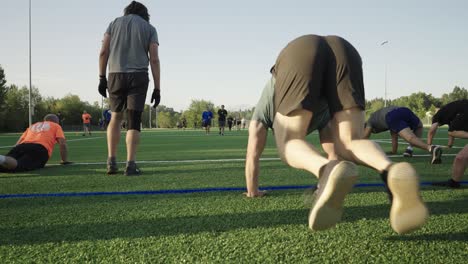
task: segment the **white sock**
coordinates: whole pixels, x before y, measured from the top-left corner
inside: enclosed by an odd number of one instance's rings
[[[0,165],[4,164],[5,160],[6,160],[5,156],[1,155],[0,156]]]

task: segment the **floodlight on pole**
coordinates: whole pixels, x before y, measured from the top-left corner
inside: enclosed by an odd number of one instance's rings
[[[29,0],[29,96],[28,94],[29,102],[29,126],[31,126],[32,122],[32,83],[31,56],[32,56],[31,49],[31,0]]]
[[[385,76],[384,93],[384,107],[388,106],[387,105],[387,71],[388,65],[387,58],[387,54],[385,54]],[[385,41],[381,43],[380,46],[383,46],[389,43],[389,41]]]

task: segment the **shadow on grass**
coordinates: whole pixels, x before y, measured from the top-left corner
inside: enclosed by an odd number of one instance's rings
[[[227,171],[240,171],[243,169],[244,163],[240,162],[230,163],[216,163],[216,167],[213,169],[213,163],[206,162],[206,163],[152,163],[141,163],[139,166],[143,172],[143,177],[149,177],[165,175],[204,173],[208,171],[213,173],[218,171],[221,175]],[[105,177],[109,177],[106,173],[106,164],[93,164],[91,165],[72,165],[68,166],[54,165],[49,165],[41,169],[22,173],[0,173],[0,180],[14,179],[17,178],[22,179],[44,177],[74,177],[78,176],[83,177],[101,175]],[[285,165],[279,163],[275,164],[270,163],[262,167],[266,169],[274,170],[278,169],[287,169]],[[119,173],[115,176],[123,176],[123,172],[125,168],[125,164],[119,164]]]
[[[468,242],[468,231],[461,231],[463,232],[454,233],[450,233],[430,234],[426,234],[407,236],[392,236],[385,239],[385,240],[397,242],[416,241],[455,241]]]
[[[0,245],[21,245],[81,241],[106,240],[118,238],[140,238],[156,236],[168,236],[184,234],[190,235],[206,232],[216,233],[242,229],[269,228],[285,225],[303,225],[305,232],[307,220],[308,209],[292,209],[288,210],[280,210],[240,213],[228,213],[216,215],[198,215],[148,219],[136,219],[132,221],[78,224],[45,225],[30,227],[0,227]],[[389,205],[374,205],[372,206],[360,206],[346,207],[343,222],[354,222],[364,219],[383,219],[388,217]],[[467,200],[459,200],[427,203],[432,215],[459,214],[468,213]],[[427,240],[466,241],[467,232],[451,234],[435,234],[387,238],[396,241]]]

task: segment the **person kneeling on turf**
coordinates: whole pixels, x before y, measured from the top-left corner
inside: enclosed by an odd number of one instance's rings
[[[344,39],[336,36],[305,35],[290,42],[280,53],[275,64],[271,70],[272,78],[269,85],[272,90],[266,104],[262,107],[260,101],[255,110],[263,108],[270,112],[267,125],[257,118],[252,120],[249,131],[245,171],[248,197],[257,197],[265,195],[259,188],[258,182],[259,168],[259,160],[265,146],[268,126],[273,128],[279,154],[282,160],[292,167],[307,170],[319,178],[319,187],[314,205],[309,214],[309,227],[313,230],[323,230],[333,227],[341,218],[344,199],[357,180],[357,168],[354,162],[371,167],[379,171],[392,194],[392,206],[390,214],[391,227],[398,233],[407,233],[420,227],[427,221],[428,211],[419,194],[419,178],[413,167],[408,163],[393,164],[384,153],[378,144],[369,140],[363,139],[365,100],[361,57],[354,47]],[[330,117],[328,124],[320,130],[321,142],[333,147],[340,159],[322,157],[314,147],[305,140],[311,125],[321,117],[321,100],[326,100]]]
[[[67,146],[65,137],[57,116],[53,114],[48,114],[45,117],[43,122],[38,122],[30,126],[22,135],[15,146],[4,156],[0,154],[0,172],[20,172],[33,170],[43,168],[51,156],[56,142],[60,145],[61,164],[66,165],[71,163],[67,160],[68,154]]]
[[[379,133],[390,130],[392,141],[392,153],[395,154],[398,148],[398,135],[410,143],[404,154],[405,157],[411,157],[413,153],[412,146],[418,147],[431,153],[432,157],[431,164],[437,164],[441,163],[442,148],[439,146],[427,144],[420,139],[423,131],[423,125],[419,118],[409,109],[405,107],[389,106],[372,113],[366,124],[364,135],[366,139],[370,137],[371,133]]]
[[[468,166],[468,145],[465,145],[465,146],[456,156],[453,163],[452,172],[452,176],[449,180],[440,182],[436,182],[432,183],[432,185],[437,186],[455,188],[460,188],[461,186],[461,180],[465,171]]]

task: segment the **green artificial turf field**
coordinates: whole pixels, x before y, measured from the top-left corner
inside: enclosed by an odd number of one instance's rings
[[[102,131],[87,137],[67,132],[70,158],[75,164],[67,166],[58,166],[59,157],[57,148],[46,169],[18,174],[0,174],[0,263],[20,262],[37,263],[282,263],[466,263],[468,258],[468,188],[453,190],[428,186],[422,186],[422,195],[431,213],[428,223],[418,231],[405,235],[398,235],[391,229],[388,218],[390,206],[382,187],[357,187],[347,196],[343,219],[335,228],[320,232],[311,232],[307,226],[308,207],[304,201],[308,192],[304,187],[316,184],[316,179],[308,173],[290,168],[277,159],[273,138],[270,134],[263,158],[272,158],[261,162],[260,185],[271,190],[266,198],[244,199],[241,189],[245,187],[243,161],[247,139],[247,131],[228,131],[224,137],[214,133],[206,137],[202,131],[157,130],[143,132],[137,159],[144,174],[140,177],[110,176],[105,175],[106,140]],[[429,157],[400,158],[405,146],[402,142],[394,161],[410,161],[421,175],[421,181],[426,182],[449,179],[453,157],[460,149],[444,149],[443,165],[429,165]],[[361,166],[359,184],[380,183],[379,174]],[[4,154],[20,135],[2,134],[0,138],[0,153]],[[386,151],[390,151],[389,134],[384,133],[374,136]],[[439,129],[435,143],[446,145],[446,130]],[[124,162],[125,148],[122,139],[118,159]],[[318,134],[311,134],[309,139],[317,146]],[[457,140],[454,146],[463,147],[467,140]],[[16,194],[30,194],[30,197],[12,197]],[[415,150],[415,154],[427,154],[420,150]]]

